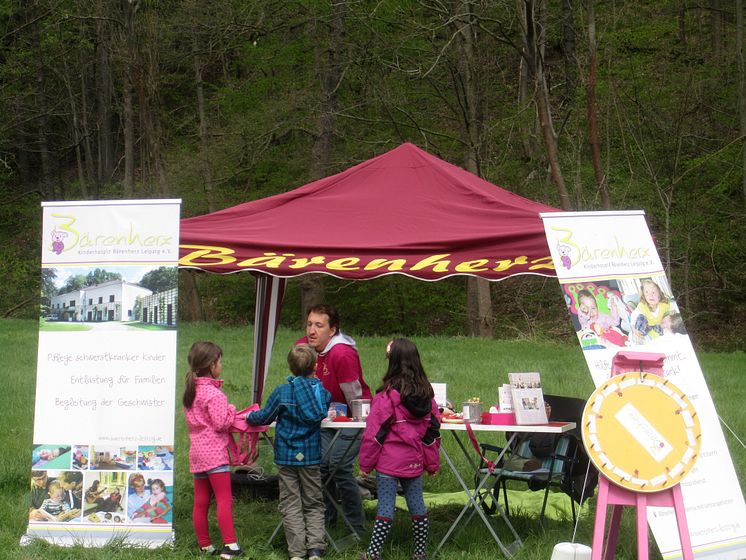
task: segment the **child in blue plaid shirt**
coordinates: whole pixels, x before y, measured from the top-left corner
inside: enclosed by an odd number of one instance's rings
[[[274,452],[278,469],[280,498],[278,508],[282,516],[290,560],[300,560],[308,554],[308,560],[318,560],[325,553],[324,524],[325,505],[323,498],[320,472],[321,450],[320,425],[326,416],[331,396],[314,374],[317,354],[314,348],[306,343],[293,347],[288,356],[288,362],[292,375],[287,378],[288,383],[275,388],[268,399],[265,407],[246,416],[247,422],[254,425],[269,424],[276,420]]]

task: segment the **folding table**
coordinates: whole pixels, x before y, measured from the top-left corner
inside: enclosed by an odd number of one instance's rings
[[[480,477],[478,461],[473,457],[479,453],[469,445],[465,445],[464,440],[467,436],[467,426],[463,424],[442,423],[441,432],[450,432],[453,436],[472,470],[468,476],[470,480],[473,473],[478,473],[476,485],[472,490],[460,472],[457,465],[448,453],[445,446],[441,444],[441,453],[467,496],[468,501],[442,539],[436,550],[436,554],[438,553],[466,514],[471,511],[465,523],[469,522],[475,513],[480,517],[505,556],[511,559],[523,544],[521,540],[500,504],[496,502],[500,517],[513,535],[513,542],[506,544],[501,540],[490,521],[490,517],[485,514],[477,499],[480,491],[484,488],[487,481],[493,474],[488,471]],[[550,422],[542,425],[514,425],[470,424],[472,431],[476,433],[499,433],[512,432],[508,442],[496,462],[502,459],[506,451],[510,449],[518,433],[538,433],[561,434],[576,428],[576,424],[572,422]],[[495,476],[499,477],[500,468],[495,470]]]

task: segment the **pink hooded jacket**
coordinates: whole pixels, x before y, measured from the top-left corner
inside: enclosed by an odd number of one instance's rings
[[[189,460],[191,473],[204,472],[220,466],[229,464],[229,459],[227,447],[230,436],[229,431],[234,420],[236,412],[236,408],[228,402],[226,395],[220,390],[224,380],[205,377],[195,378],[196,392],[195,400],[191,408],[185,410],[186,421],[190,438]]]
[[[439,470],[440,426],[440,413],[436,402],[432,400],[419,403],[407,403],[409,408],[402,403],[398,390],[389,388],[376,394],[372,402],[361,444],[359,460],[361,471],[368,473],[374,469],[378,472],[386,475],[405,478],[413,478],[421,475],[424,471],[433,474]]]

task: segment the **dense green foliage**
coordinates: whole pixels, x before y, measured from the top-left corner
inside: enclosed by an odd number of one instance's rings
[[[167,290],[176,287],[178,280],[178,271],[172,267],[160,267],[156,269],[148,271],[142,278],[139,283],[139,285],[148,289],[155,293]]]
[[[460,166],[473,154],[480,175],[518,194],[559,207],[560,198],[551,179],[532,96],[536,83],[521,91],[524,47],[521,6],[533,5],[560,163],[573,209],[601,209],[602,201],[590,157],[586,95],[589,73],[588,2],[549,0],[424,2],[413,0],[337,2],[268,0],[95,2],[88,0],[17,2],[0,2],[0,190],[0,256],[4,280],[0,286],[0,315],[33,317],[38,304],[39,204],[41,200],[180,196],[187,217],[292,189],[322,175],[332,174],[408,140]],[[644,209],[691,334],[698,345],[742,348],[746,337],[744,209],[739,121],[739,80],[734,5],[667,1],[600,3],[595,7],[598,60],[597,104],[601,157],[612,209]],[[467,301],[463,279],[430,284],[391,278],[367,283],[327,282],[328,298],[354,312],[346,314],[358,332],[463,333]],[[522,279],[492,285],[495,336],[571,336],[556,283]],[[236,323],[251,321],[251,278],[205,278],[197,278],[207,317]],[[297,325],[298,285],[291,284],[285,322]],[[309,235],[323,235],[322,216],[317,230]]]

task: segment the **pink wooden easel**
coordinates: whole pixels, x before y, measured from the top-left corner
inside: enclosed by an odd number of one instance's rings
[[[615,556],[616,547],[623,506],[633,506],[637,508],[637,530],[638,560],[649,560],[649,549],[647,523],[647,506],[674,507],[681,544],[683,560],[694,560],[680,485],[678,484],[668,489],[653,493],[634,492],[611,483],[605,476],[601,475],[599,479],[599,490],[596,508],[591,560],[612,560]],[[659,375],[663,375],[664,354],[626,351],[620,351],[614,356],[611,375],[632,371],[643,371]],[[604,549],[604,538],[607,509],[609,505],[613,506],[606,548]]]
[[[681,544],[683,560],[694,560],[681,491],[679,484],[660,492],[650,493],[634,492],[615,485],[602,475],[599,479],[599,489],[596,507],[596,515],[593,538],[591,560],[612,560],[615,556],[616,547],[623,506],[635,506],[637,510],[637,536],[638,560],[649,560],[649,549],[647,523],[647,506],[674,507]],[[613,506],[606,548],[603,547],[605,524],[608,504]]]

